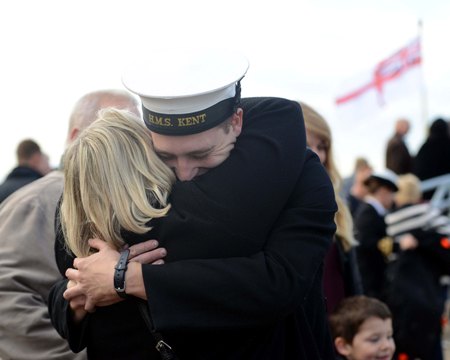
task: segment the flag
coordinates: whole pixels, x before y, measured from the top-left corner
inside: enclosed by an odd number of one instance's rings
[[[421,39],[419,35],[408,42],[394,53],[386,57],[368,69],[347,79],[339,85],[338,91],[334,91],[339,95],[333,98],[335,114],[337,121],[334,125],[335,132],[341,132],[346,140],[351,133],[351,141],[344,140],[339,144],[341,152],[347,152],[341,158],[354,159],[361,156],[366,157],[371,163],[373,167],[380,170],[385,168],[385,158],[386,144],[393,133],[395,120],[401,117],[409,120],[411,127],[407,140],[410,151],[415,152],[424,139],[422,117],[425,106],[424,85],[422,70],[423,58],[421,50]]]
[[[392,55],[381,61],[371,70],[346,84],[342,87],[347,87],[335,100],[335,104],[339,107],[359,106],[367,110],[367,106],[373,110],[376,108],[381,109],[390,101],[410,94],[410,90],[419,90],[421,78],[420,67],[422,61],[420,37],[417,37],[405,46]]]

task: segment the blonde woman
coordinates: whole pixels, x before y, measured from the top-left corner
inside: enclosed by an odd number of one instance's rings
[[[69,249],[78,257],[86,257],[92,252],[87,239],[96,238],[104,240],[117,250],[122,249],[125,244],[121,232],[124,230],[139,234],[147,233],[151,228],[148,224],[151,219],[165,216],[170,208],[167,199],[175,178],[171,170],[155,155],[148,129],[130,112],[110,108],[100,111],[98,120],[88,127],[66,151],[64,157],[64,188],[61,206],[61,223],[64,236]]]
[[[307,144],[319,157],[329,176],[333,185],[338,210],[335,216],[335,221],[337,228],[333,243],[325,258],[324,277],[324,291],[327,302],[327,307],[329,314],[333,311],[338,303],[345,297],[349,296],[362,294],[362,290],[361,281],[356,261],[354,248],[356,242],[353,236],[353,227],[352,218],[349,210],[339,194],[341,182],[341,178],[334,162],[332,147],[332,136],[329,126],[324,118],[315,110],[307,104],[300,102],[302,109],[306,128]]]

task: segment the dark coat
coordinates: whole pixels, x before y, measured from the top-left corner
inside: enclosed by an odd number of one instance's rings
[[[396,133],[389,141],[387,145],[386,154],[386,167],[394,172],[399,175],[404,174],[411,173],[413,170],[413,160],[405,143],[402,136]]]
[[[346,296],[350,296],[359,295],[363,294],[363,289],[362,282],[357,260],[356,251],[356,247],[352,247],[349,251],[345,251],[341,243],[338,241],[337,243],[341,266],[342,266],[342,272],[344,276],[345,290]]]
[[[386,301],[393,314],[394,337],[398,353],[406,353],[410,358],[433,359],[436,349],[436,344],[440,342],[441,330],[441,317],[444,311],[444,298],[440,281],[440,276],[450,274],[450,249],[447,237],[439,233],[431,224],[438,224],[443,222],[432,221],[431,213],[429,211],[422,213],[417,213],[398,222],[404,224],[402,230],[396,233],[392,233],[394,226],[387,229],[394,237],[410,232],[418,241],[418,247],[407,251],[399,251],[395,260],[388,264],[386,284],[387,292]],[[390,215],[390,218],[406,210],[413,208],[406,205]],[[421,218],[428,218],[426,225],[422,226]]]
[[[354,221],[358,212],[360,205],[364,203],[364,200],[359,199],[353,195],[351,194],[349,194],[347,198],[347,201],[349,209],[350,212],[353,220]]]
[[[414,161],[414,174],[418,176],[420,180],[424,180],[450,173],[450,137],[448,133],[448,128],[447,123],[443,120],[437,120],[431,125],[429,136],[419,150]],[[424,192],[423,197],[425,199],[431,199],[434,192],[434,190]]]
[[[2,184],[0,184],[0,203],[7,197],[18,189],[29,183],[42,177],[42,174],[31,168],[26,166],[18,166],[11,171]]]
[[[383,300],[384,298],[384,289],[383,291],[385,272],[387,263],[385,257],[378,248],[378,242],[386,236],[386,225],[383,216],[379,215],[373,206],[367,203],[361,204],[355,217],[354,227],[355,229],[355,236],[359,243],[357,247],[357,258],[363,286],[364,294],[370,296]]]
[[[334,355],[327,324],[322,288],[323,260],[335,230],[334,217],[336,207],[332,185],[317,156],[306,148],[304,127],[298,105],[286,99],[243,99],[244,129],[227,161],[193,181],[176,183],[171,194],[172,207],[168,216],[155,221],[150,238],[156,238],[168,251],[165,266],[143,265],[143,274],[152,321],[181,359],[331,359]],[[86,346],[91,359],[157,359],[154,342],[139,313],[136,303],[132,299],[107,307],[100,308],[86,318],[81,329],[74,327],[66,317],[67,305],[62,296],[66,283],[61,280],[52,290],[49,300],[49,309],[52,320],[60,334],[69,339],[70,345],[76,352]],[[142,236],[124,235],[129,244],[148,239],[149,235]]]
[[[325,259],[324,288],[324,292],[326,297],[327,309],[328,313],[333,312],[338,303],[345,297],[363,294],[362,284],[357,261],[355,247],[350,248],[350,250],[345,251],[341,241],[336,238]]]
[[[398,353],[407,353],[411,358],[432,359],[436,349],[436,345],[439,341],[441,332],[441,317],[444,311],[444,299],[441,286],[439,282],[439,276],[431,259],[427,258],[423,251],[418,249],[405,251],[399,255],[398,259],[388,265],[386,287],[387,291],[386,302],[393,313],[393,321],[394,337]]]

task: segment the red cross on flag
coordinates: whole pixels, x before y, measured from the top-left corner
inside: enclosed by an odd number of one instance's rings
[[[410,95],[413,91],[419,93],[422,85],[422,78],[420,70],[420,66],[422,62],[420,38],[419,36],[392,55],[381,61],[370,71],[344,84],[340,93],[335,102],[339,109],[344,108],[349,108],[362,114],[368,111],[380,110],[383,106],[391,102],[396,99]]]

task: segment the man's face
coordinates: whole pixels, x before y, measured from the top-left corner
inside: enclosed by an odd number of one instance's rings
[[[359,330],[353,339],[352,344],[345,345],[345,356],[351,360],[391,360],[395,350],[395,344],[393,338],[392,322],[391,319],[383,319],[374,317],[370,317],[361,325]]]
[[[393,205],[395,197],[395,192],[390,188],[385,186],[381,186],[377,193],[377,198],[386,210],[390,209]]]
[[[403,120],[399,120],[397,124],[397,133],[401,135],[401,136],[405,136],[409,131],[410,127],[409,121],[408,121],[404,119]]]
[[[210,169],[220,165],[229,156],[230,152],[233,148],[237,138],[240,134],[242,127],[242,109],[238,109],[236,113],[231,116],[230,123],[230,127],[227,129],[220,125],[206,131],[196,134],[181,136],[171,136],[163,135],[152,132],[152,137],[155,150],[158,155],[168,166],[172,168],[179,180],[183,181],[187,181],[205,173]]]

